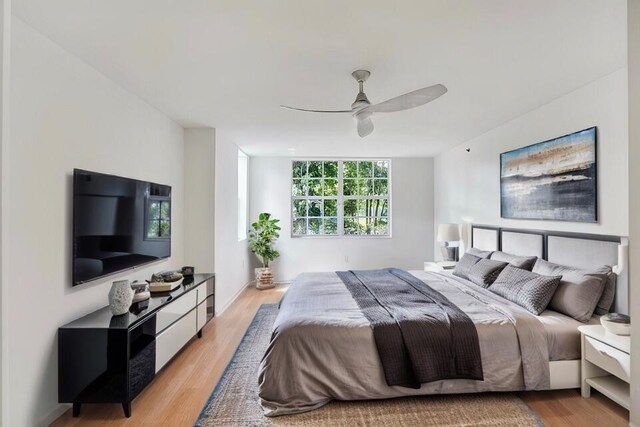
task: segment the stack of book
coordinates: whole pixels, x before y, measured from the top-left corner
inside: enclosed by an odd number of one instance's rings
[[[183,281],[183,277],[180,273],[174,272],[161,272],[152,275],[151,281],[149,284],[149,290],[152,292],[166,292],[171,291],[175,289],[181,285]]]

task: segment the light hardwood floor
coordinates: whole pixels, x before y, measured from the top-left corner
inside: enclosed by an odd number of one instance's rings
[[[252,288],[246,289],[223,314],[213,319],[203,330],[203,339],[195,338],[157,375],[155,379],[132,403],[132,418],[124,418],[121,405],[83,405],[80,418],[72,418],[70,409],[51,425],[58,426],[192,426],[222,373],[260,305],[279,301],[285,289],[280,286],[272,290],[258,291]],[[521,397],[538,413],[548,427],[624,426],[628,426],[628,412],[596,392],[590,400],[582,399],[577,390],[521,393]]]

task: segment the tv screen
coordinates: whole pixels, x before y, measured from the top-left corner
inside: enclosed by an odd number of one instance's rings
[[[171,256],[171,187],[143,181],[75,169],[73,184],[73,284],[77,285],[121,271]]]

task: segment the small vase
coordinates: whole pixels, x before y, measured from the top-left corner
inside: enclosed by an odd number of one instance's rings
[[[114,281],[108,296],[110,309],[113,315],[121,315],[127,313],[132,303],[134,295],[134,292],[129,283],[129,280]]]
[[[260,268],[255,268],[254,273],[255,271],[256,288],[260,290],[269,289],[275,287],[274,281],[274,277],[272,271],[270,267],[264,267]]]

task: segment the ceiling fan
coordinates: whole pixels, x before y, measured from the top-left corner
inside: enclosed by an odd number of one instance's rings
[[[383,113],[401,111],[417,107],[432,101],[446,93],[447,89],[444,85],[438,84],[413,91],[396,97],[377,104],[371,104],[363,90],[364,83],[370,75],[370,72],[366,70],[355,70],[352,75],[359,85],[359,92],[355,100],[352,104],[350,110],[315,110],[299,108],[281,105],[281,107],[288,109],[307,112],[326,113],[349,113],[353,115],[357,121],[357,127],[358,135],[363,138],[372,133],[374,128],[371,116],[374,113]]]

